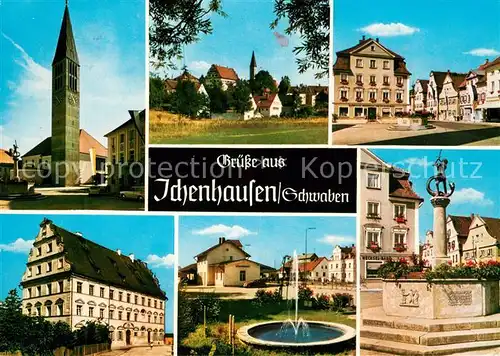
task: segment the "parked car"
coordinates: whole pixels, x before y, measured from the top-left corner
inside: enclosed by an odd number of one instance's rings
[[[265,280],[261,279],[259,279],[257,280],[249,281],[244,283],[243,286],[245,288],[262,288],[267,286]]]
[[[120,191],[119,197],[123,199],[128,199],[135,200],[144,201],[144,188],[142,187],[140,188],[133,188],[129,190],[126,190]]]
[[[94,185],[89,187],[89,195],[92,196],[108,194],[109,192],[109,186],[108,186],[104,184],[102,185]]]

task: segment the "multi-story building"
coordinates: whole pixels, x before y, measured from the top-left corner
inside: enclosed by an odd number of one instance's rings
[[[231,86],[235,85],[239,78],[237,72],[232,68],[226,67],[214,64],[212,64],[207,73],[205,79],[205,83],[208,87],[216,82],[216,81],[220,83],[223,89],[226,90]]]
[[[107,182],[110,187],[112,192],[117,192],[121,190],[130,188],[143,189],[144,185],[145,149],[145,111],[131,111],[129,113],[131,118],[104,136],[108,138],[108,173]]]
[[[372,120],[394,116],[399,112],[405,112],[409,102],[409,79],[411,74],[406,67],[406,63],[404,58],[381,44],[378,39],[366,39],[364,35],[356,46],[337,52],[337,58],[333,67],[334,79],[334,113],[340,118],[364,118]]]
[[[414,89],[414,111],[417,112],[422,112],[427,111],[427,94],[428,90],[429,80],[419,79],[418,79],[415,84]]]
[[[473,219],[473,216],[461,216],[449,215],[447,218],[447,255],[451,261],[452,265],[459,265],[462,261],[462,257],[461,259],[464,244],[466,241],[468,236],[471,223]]]
[[[462,262],[475,261],[500,260],[500,219],[496,218],[482,217],[479,215],[473,215],[466,240],[463,246]]]
[[[444,80],[448,72],[431,71],[428,84],[427,97],[427,106],[430,113],[434,114],[436,119],[438,118],[439,110],[439,96],[442,90]]]
[[[302,273],[303,278],[314,281],[319,281],[324,282],[328,280],[329,270],[329,262],[327,258],[323,257],[320,257],[312,261],[301,265],[299,265],[299,272]]]
[[[500,56],[493,61],[485,65],[484,69],[486,73],[486,102],[478,107],[486,111],[486,121],[500,121]]]
[[[448,71],[445,76],[442,84],[442,88],[439,94],[438,120],[447,121],[457,121],[462,120],[460,108],[460,86],[465,84],[466,74],[456,73],[452,73]]]
[[[360,253],[361,259],[360,272],[361,278],[376,278],[378,269],[387,259],[410,258],[414,253],[419,254],[418,219],[418,213],[423,200],[413,189],[409,173],[394,167],[384,161],[368,150],[362,150],[360,164],[361,205],[359,210],[360,218]]]
[[[154,343],[162,343],[164,332],[166,295],[161,289],[158,280],[143,261],[135,258],[133,254],[128,256],[122,255],[120,250],[114,251],[88,240],[78,233],[72,233],[56,225],[50,220],[44,218],[29,254],[26,270],[22,278],[23,297],[22,306],[24,314],[44,317],[53,322],[62,321],[68,323],[73,330],[84,326],[88,320],[109,325],[113,347]]]
[[[185,69],[182,74],[172,79],[167,79],[164,81],[165,91],[168,94],[174,93],[176,90],[179,82],[188,81],[193,83],[197,92],[204,95],[208,97],[208,94],[203,84],[199,80],[199,79],[190,73]]]
[[[356,274],[356,251],[354,245],[349,247],[342,247],[338,245],[333,249],[331,260],[330,258],[329,263],[329,280],[333,281],[337,281],[353,283],[355,282]]]

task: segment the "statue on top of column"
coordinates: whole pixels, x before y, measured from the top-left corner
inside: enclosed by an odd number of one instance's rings
[[[446,172],[448,161],[446,158],[441,159],[441,152],[433,165],[436,168],[436,174],[428,179],[426,186],[428,193],[433,197],[444,197],[448,198],[454,193],[455,187],[455,183],[447,181]],[[431,189],[431,184],[434,182],[436,190]],[[442,187],[442,189],[439,188]]]

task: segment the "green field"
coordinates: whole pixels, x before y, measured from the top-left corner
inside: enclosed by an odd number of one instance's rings
[[[196,120],[181,118],[165,112],[150,111],[150,133],[149,140],[151,144],[328,144],[328,125],[327,118],[287,119],[258,119],[247,121],[239,120],[205,119]]]

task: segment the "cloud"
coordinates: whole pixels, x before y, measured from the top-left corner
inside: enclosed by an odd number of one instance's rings
[[[465,54],[482,57],[492,56],[496,56],[500,55],[500,52],[494,49],[490,48],[491,49],[485,48],[476,48],[478,49],[473,49],[467,52],[464,52],[464,55]]]
[[[211,66],[211,64],[205,61],[201,60],[197,61],[193,61],[188,64],[187,69],[197,74],[201,75],[205,75],[208,70]]]
[[[132,38],[126,50],[118,46],[110,26],[99,26],[95,24],[86,26],[75,31],[82,36],[76,38],[81,67],[80,72],[81,81],[80,86],[80,126],[107,147],[107,140],[104,135],[130,118],[127,110],[146,108],[145,89],[144,50],[138,50],[139,39]],[[11,36],[1,32],[0,40],[9,43],[0,45],[7,50],[11,45],[13,61],[17,68],[13,77],[7,82],[6,107],[0,114],[3,119],[0,128],[2,134],[1,147],[11,147],[14,140],[18,141],[21,153],[25,153],[51,134],[51,85],[52,77],[50,64],[42,64],[34,58]]]
[[[21,238],[19,238],[13,242],[6,244],[0,244],[0,251],[12,252],[17,253],[28,253],[30,250],[34,242],[34,240],[25,240]]]
[[[326,235],[317,241],[319,241],[319,242],[333,246],[344,244],[353,243],[355,239],[352,237],[333,235]]]
[[[155,254],[149,254],[146,259],[146,263],[152,267],[155,268],[170,268],[174,266],[175,262],[175,255],[171,254],[168,254],[162,257],[159,256]]]
[[[485,193],[479,191],[473,188],[462,188],[454,193],[451,197],[452,202],[455,204],[471,204],[485,206],[493,205],[493,201],[485,197]]]
[[[358,30],[373,36],[390,37],[412,35],[415,33],[420,31],[420,29],[415,27],[408,26],[404,24],[400,23],[391,23],[387,24],[381,23],[376,23],[369,25]]]
[[[227,238],[238,238],[251,235],[256,235],[257,233],[249,230],[241,226],[237,225],[229,226],[222,224],[218,224],[199,230],[194,230],[193,233],[195,235],[214,235],[223,236]]]
[[[430,161],[426,158],[428,157],[419,158],[421,157],[411,157],[404,160],[403,161],[404,164],[411,166],[428,167],[433,165],[433,162]]]

